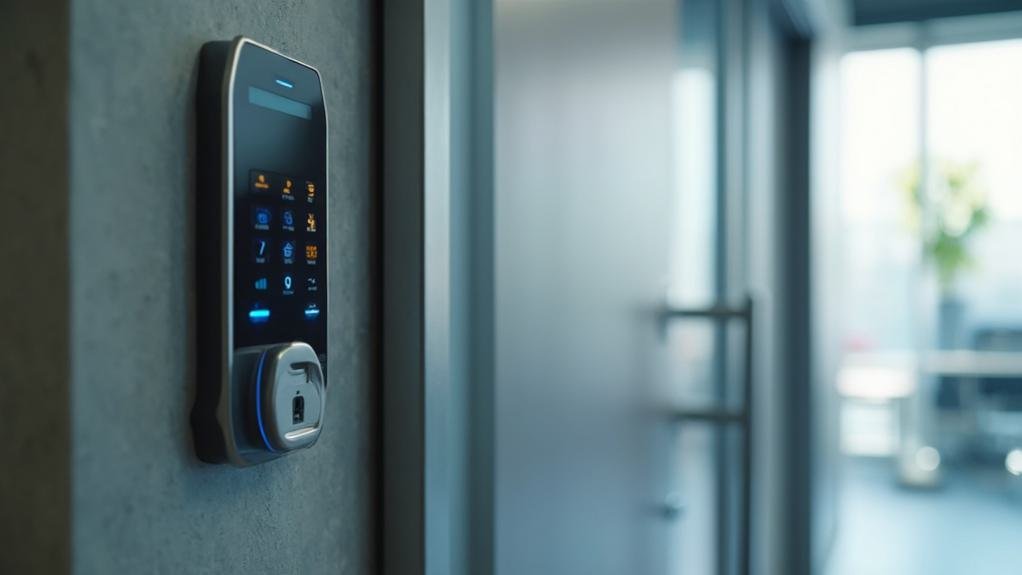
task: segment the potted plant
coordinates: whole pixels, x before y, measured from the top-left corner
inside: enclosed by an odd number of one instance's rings
[[[920,169],[918,163],[907,172],[901,185],[906,197],[908,227],[920,238],[924,262],[934,269],[940,294],[938,325],[939,345],[943,348],[957,347],[964,313],[964,303],[958,293],[958,283],[963,273],[976,266],[971,250],[971,239],[989,224],[989,212],[985,190],[980,186],[977,176],[979,169],[976,163],[963,164],[946,161],[937,161],[930,187],[924,199]]]

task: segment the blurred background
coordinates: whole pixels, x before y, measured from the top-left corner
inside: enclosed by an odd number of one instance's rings
[[[931,574],[1012,572],[1022,524],[1022,126],[1022,2],[933,0],[714,0],[587,2],[497,0],[494,15],[496,479],[496,565],[501,572]]]
[[[1019,75],[1013,71],[1022,63],[1022,43],[1007,29],[983,27],[983,19],[963,19],[884,31],[865,29],[853,35],[840,62],[840,171],[836,193],[840,196],[841,266],[844,305],[834,311],[840,332],[841,359],[835,386],[840,397],[842,472],[838,539],[831,565],[833,573],[877,572],[881,556],[885,572],[916,573],[1005,572],[1012,563],[1011,540],[1021,534],[1022,457],[1022,306],[1015,294],[1022,279],[1022,261],[1013,253],[1022,240],[1022,171],[1017,160],[1022,152]]]

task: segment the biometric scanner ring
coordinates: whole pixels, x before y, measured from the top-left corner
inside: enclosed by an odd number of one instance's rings
[[[197,272],[197,370],[196,397],[191,416],[196,451],[202,461],[246,466],[264,462],[315,444],[323,427],[327,382],[328,258],[327,117],[319,73],[313,68],[242,36],[233,41],[207,42],[200,52],[197,97],[197,184],[196,188]]]

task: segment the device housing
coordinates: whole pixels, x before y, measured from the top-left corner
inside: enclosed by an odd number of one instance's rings
[[[206,43],[200,53],[196,100],[196,395],[191,417],[196,453],[202,461],[246,466],[266,461],[314,444],[321,431],[326,398],[327,322],[329,316],[327,115],[319,71],[245,37],[233,40]]]

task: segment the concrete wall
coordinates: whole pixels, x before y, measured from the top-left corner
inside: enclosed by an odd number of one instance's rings
[[[67,570],[69,559],[70,508],[69,451],[68,233],[67,138],[68,39],[67,2],[62,0],[6,0],[0,9],[0,122],[0,193],[3,199],[0,215],[0,260],[4,267],[0,274],[0,438],[0,530],[0,573],[59,573]]]
[[[3,333],[24,325],[23,349],[3,352],[3,418],[28,408],[26,401],[51,392],[55,401],[41,412],[54,435],[3,449],[20,450],[15,479],[1,472],[5,506],[10,485],[23,490],[40,476],[44,481],[24,492],[53,536],[35,536],[22,551],[35,559],[36,572],[107,573],[363,573],[376,571],[375,397],[371,330],[370,195],[373,5],[369,0],[235,1],[75,0],[57,16],[40,16],[39,46],[16,53],[3,49],[4,70],[23,82],[23,110],[12,110],[5,96],[2,117],[56,112],[37,123],[52,139],[26,141],[39,150],[6,149],[0,162],[5,178],[15,172],[24,191],[15,196],[17,243],[3,242],[3,261],[42,262],[16,296],[0,287],[5,309],[22,309],[4,318]],[[188,416],[193,394],[194,358],[194,228],[194,97],[197,56],[202,42],[245,34],[318,66],[322,73],[330,118],[331,317],[328,422],[316,448],[250,470],[202,464],[193,455]],[[9,563],[0,552],[0,572]]]

